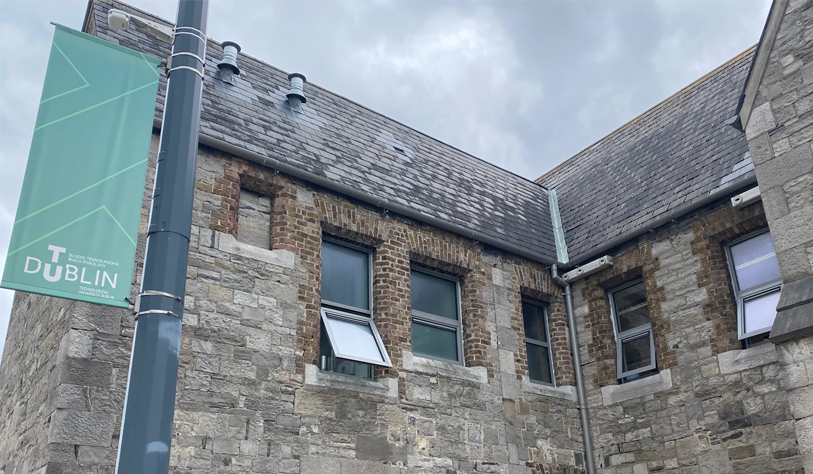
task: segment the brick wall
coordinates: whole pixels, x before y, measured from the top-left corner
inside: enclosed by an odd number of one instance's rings
[[[735,211],[726,198],[612,251],[614,265],[574,285],[574,300],[597,465],[603,474],[659,472],[721,472],[743,473],[804,472],[787,394],[780,377],[779,350],[770,344],[745,350],[737,339],[735,303],[722,245],[767,225],[760,202]],[[656,345],[659,374],[619,385],[616,380],[616,349],[610,318],[607,290],[636,278],[644,278]]]
[[[582,472],[581,438],[566,339],[564,303],[545,266],[489,248],[465,238],[374,208],[202,146],[199,153],[171,462],[171,472],[432,472],[541,472],[571,473]],[[53,359],[50,366],[36,361],[12,341],[1,368],[6,392],[16,394],[3,400],[13,414],[0,419],[3,474],[38,472],[110,472],[115,458],[133,326],[129,312],[85,305],[80,320],[61,311],[58,300],[19,294],[8,339],[16,342],[24,330],[31,341],[61,339],[61,344],[38,344]],[[373,316],[394,366],[379,371],[371,382],[318,371],[321,240],[324,234],[374,250]],[[465,367],[440,363],[412,355],[409,269],[413,264],[460,277]],[[549,303],[555,377],[560,388],[540,387],[528,381],[520,303],[523,296]],[[270,204],[270,249],[240,241],[241,190],[268,197]],[[37,365],[42,365],[39,382],[31,381],[43,402],[36,413],[23,405],[39,400],[15,391],[23,373]],[[146,190],[141,230],[146,231],[150,190]],[[144,236],[139,242],[136,284],[140,281]],[[154,174],[155,137],[148,176]],[[255,214],[248,219],[252,229],[261,227]],[[50,321],[46,326],[30,326],[30,321]],[[7,429],[8,423],[29,428]]]
[[[702,270],[698,274],[698,287],[706,290],[707,302],[702,306],[706,319],[713,322],[713,335],[710,341],[712,355],[742,348],[742,343],[738,340],[737,321],[737,309],[724,247],[725,244],[768,227],[762,204],[758,203],[739,209],[724,205],[711,213],[699,216],[692,224],[693,238],[691,242],[692,255],[698,257]]]
[[[617,376],[615,339],[610,314],[609,292],[621,285],[642,278],[646,289],[647,304],[652,324],[658,368],[667,369],[675,365],[674,351],[666,345],[666,335],[670,333],[669,320],[661,315],[660,304],[664,301],[663,288],[658,286],[654,277],[655,273],[660,267],[658,260],[652,256],[651,247],[647,242],[639,245],[629,247],[614,257],[614,266],[587,278],[581,291],[585,300],[589,301],[589,311],[585,321],[585,328],[590,331],[593,339],[588,349],[591,358],[597,361],[596,371],[593,376],[594,383],[599,387],[617,383]]]

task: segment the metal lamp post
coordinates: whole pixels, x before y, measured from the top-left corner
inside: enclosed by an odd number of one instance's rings
[[[141,290],[136,306],[136,324],[116,468],[116,474],[148,474],[167,473],[172,435],[176,389],[193,199],[201,104],[203,69],[206,47],[206,31],[208,0],[180,0],[175,30],[170,37],[173,41],[172,54],[168,63],[168,82],[147,242]],[[137,25],[144,25],[144,20],[133,17]],[[130,19],[126,13],[125,29]]]

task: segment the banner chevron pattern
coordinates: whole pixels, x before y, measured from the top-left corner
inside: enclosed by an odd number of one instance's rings
[[[1,286],[6,288],[126,308],[130,290],[159,76],[160,60],[57,24],[54,37],[16,218]]]

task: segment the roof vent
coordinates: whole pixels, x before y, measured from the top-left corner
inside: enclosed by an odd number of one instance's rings
[[[306,82],[306,78],[303,74],[297,73],[291,73],[288,77],[291,84],[291,88],[286,95],[292,108],[296,108],[299,104],[308,102],[304,94],[304,83]]]
[[[223,48],[224,54],[223,59],[217,66],[220,72],[221,79],[226,83],[234,85],[234,75],[239,75],[240,71],[237,65],[237,58],[241,48],[236,42],[226,41],[221,44]]]

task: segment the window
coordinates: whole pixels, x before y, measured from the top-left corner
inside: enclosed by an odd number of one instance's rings
[[[616,338],[617,358],[617,370],[618,378],[625,382],[642,376],[656,369],[656,360],[654,346],[654,340],[645,289],[644,282],[640,280],[625,285],[616,289],[610,293],[611,310]]]
[[[748,345],[765,338],[765,334],[770,332],[776,315],[776,308],[781,291],[781,276],[770,233],[766,231],[735,242],[727,247],[728,260],[737,302],[738,326],[738,337]]]
[[[462,363],[462,330],[459,306],[459,286],[457,281],[449,278],[413,269],[411,275],[412,333],[413,353],[422,356],[449,362]]]
[[[372,318],[371,263],[371,252],[350,247],[325,240],[322,245],[322,279],[321,296],[322,300],[321,317],[322,324],[320,341],[321,369],[366,378],[372,378],[372,365],[391,367],[390,361]]]
[[[530,381],[553,385],[553,379],[552,360],[550,348],[546,308],[539,304],[523,300],[522,308],[529,375]]]

